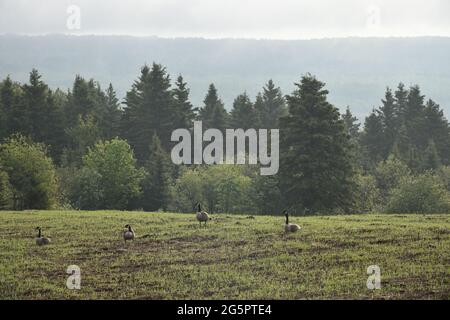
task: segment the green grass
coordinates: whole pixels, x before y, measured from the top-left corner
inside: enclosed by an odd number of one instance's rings
[[[94,212],[62,211],[28,211],[24,212],[0,212],[0,299],[273,299],[449,299],[450,292],[450,215],[371,215],[292,217],[292,222],[300,224],[302,228],[297,234],[283,234],[283,217],[215,214],[206,228],[199,228],[193,214],[125,212],[109,211]],[[366,283],[368,277],[366,270],[369,265],[378,265],[381,269],[381,290],[367,290]],[[66,289],[67,267],[74,264],[81,268],[81,290]],[[44,247],[35,246],[35,226],[42,226],[45,235],[52,238],[52,244]],[[136,229],[136,241],[125,244],[121,237],[122,228],[128,222]]]

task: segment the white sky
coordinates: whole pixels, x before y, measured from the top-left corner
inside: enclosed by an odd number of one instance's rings
[[[0,0],[0,33],[42,34],[49,33],[94,34],[121,34],[169,37],[243,38],[299,39],[331,37],[360,36],[450,36],[450,1],[446,0],[286,0],[92,0]],[[68,10],[69,5],[77,5],[80,9],[80,30],[67,29]]]

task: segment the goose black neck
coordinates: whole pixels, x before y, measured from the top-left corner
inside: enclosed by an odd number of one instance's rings
[[[128,231],[130,231],[131,233],[132,230],[130,225],[128,225]]]
[[[289,222],[288,214],[285,214],[285,219],[287,225]]]
[[[38,236],[40,239],[41,235],[41,230],[39,227],[38,232]]]
[[[201,210],[201,206],[199,202],[198,205],[198,212],[201,212],[202,208]]]

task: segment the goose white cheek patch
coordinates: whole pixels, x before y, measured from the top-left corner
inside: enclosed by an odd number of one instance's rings
[[[202,121],[194,121],[193,134],[193,138],[189,129],[177,129],[172,132],[171,139],[172,142],[179,142],[172,148],[171,155],[171,159],[174,164],[205,164],[209,165],[216,164],[244,164],[257,165],[259,160],[261,175],[274,175],[278,173],[279,167],[279,129],[273,129],[269,130],[265,129],[249,129],[245,130],[241,129],[225,129],[226,134],[225,139],[221,130],[210,128],[203,133],[202,126]],[[203,149],[204,142],[208,143]],[[270,153],[268,146],[270,140]],[[270,130],[270,139],[268,135]]]

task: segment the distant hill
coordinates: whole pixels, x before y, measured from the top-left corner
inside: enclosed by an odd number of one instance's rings
[[[275,40],[235,40],[231,39],[213,40],[190,38],[167,39],[152,37],[106,36],[78,36],[58,35],[36,36],[0,35],[0,78],[4,79],[8,73],[16,80],[26,81],[30,71],[34,66],[42,73],[46,82],[52,87],[70,88],[76,74],[98,80],[104,88],[111,81],[122,98],[138,75],[141,65],[155,61],[164,64],[173,78],[180,74],[184,76],[191,89],[191,101],[200,107],[209,83],[214,82],[228,109],[237,95],[245,91],[254,97],[268,79],[272,78],[285,94],[291,93],[301,75],[310,72],[326,83],[330,94],[330,101],[343,109],[347,104],[360,119],[368,114],[373,107],[379,105],[386,86],[394,87],[402,80],[406,85],[419,84],[424,94],[432,98],[443,107],[448,118],[450,114],[450,38],[427,37],[413,38],[353,38],[287,41]]]

